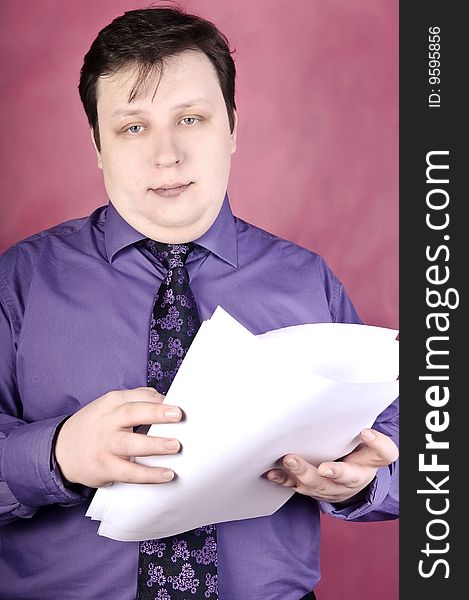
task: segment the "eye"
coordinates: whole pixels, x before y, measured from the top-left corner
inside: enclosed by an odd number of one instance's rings
[[[143,126],[139,125],[132,125],[125,129],[125,131],[135,135],[136,134],[140,133],[143,128]]]
[[[189,116],[190,117],[185,117],[180,120],[179,123],[188,126],[194,125],[196,122],[200,122],[202,120],[201,119],[197,117]]]

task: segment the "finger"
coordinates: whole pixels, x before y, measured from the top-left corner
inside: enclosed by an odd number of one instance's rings
[[[117,406],[129,402],[143,402],[141,401],[156,403],[162,403],[166,397],[151,387],[138,387],[138,388],[122,390],[116,390],[109,392],[105,395],[106,400],[109,404]]]
[[[119,431],[113,436],[110,449],[111,453],[118,456],[127,457],[143,456],[162,455],[174,454],[180,451],[180,443],[177,439],[148,436],[143,434],[136,433],[132,433],[125,431]]]
[[[362,487],[370,482],[374,477],[376,473],[376,467],[366,465],[362,465],[352,462],[323,462],[318,467],[318,474],[321,476],[347,487]]]
[[[285,487],[295,487],[298,483],[298,479],[289,473],[283,470],[279,469],[275,469],[265,473],[268,480]]]
[[[115,481],[129,483],[166,483],[174,479],[175,473],[170,469],[159,467],[150,467],[125,460],[122,459],[117,466],[113,479]]]
[[[129,390],[125,390],[127,396],[131,396],[131,398],[127,398],[126,401],[145,401],[163,403],[166,397],[153,388],[148,386],[146,387],[139,387]]]
[[[302,486],[312,488],[324,488],[324,480],[318,473],[318,469],[297,455],[286,455],[283,460],[283,463],[290,476],[296,478],[297,482],[295,487],[300,491]]]
[[[156,423],[167,423],[180,421],[182,417],[182,412],[179,407],[157,403],[147,402],[128,402],[117,406],[114,412],[114,417],[118,426],[122,428],[131,427],[138,425],[150,425]]]

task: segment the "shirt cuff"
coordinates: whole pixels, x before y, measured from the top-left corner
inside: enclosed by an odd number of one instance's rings
[[[346,520],[355,520],[364,516],[369,513],[377,510],[389,494],[391,486],[391,474],[389,465],[378,468],[375,478],[369,485],[365,497],[361,500],[359,492],[357,502],[353,502],[353,497],[344,503],[337,503],[319,502],[321,512]]]
[[[62,480],[58,466],[55,461],[52,446],[58,428],[69,415],[62,415],[58,417],[19,426],[10,433],[5,441],[2,456],[2,469],[5,482],[16,499],[23,504],[32,507],[37,507],[57,503],[65,505],[73,505],[82,502],[88,498],[89,493],[79,493],[66,488]],[[83,489],[92,492],[90,488]]]

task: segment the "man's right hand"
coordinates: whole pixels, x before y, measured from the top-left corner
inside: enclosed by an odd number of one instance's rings
[[[152,388],[143,387],[129,390],[112,391],[100,397],[84,407],[65,421],[58,434],[55,446],[55,456],[63,477],[69,482],[81,484],[94,488],[104,486],[114,482],[145,483],[165,483],[174,478],[174,472],[166,468],[144,466],[133,462],[131,458],[137,456],[164,455],[177,453],[181,447],[178,440],[167,438],[152,437],[141,433],[134,433],[133,428],[137,426],[181,421],[182,413],[180,407],[170,406],[163,403],[164,397]]]

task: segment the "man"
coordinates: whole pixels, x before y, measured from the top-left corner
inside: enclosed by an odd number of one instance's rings
[[[367,521],[397,517],[397,403],[392,404],[377,420],[372,430],[362,432],[362,445],[340,461],[323,463],[317,469],[295,454],[283,457],[283,467],[265,474],[272,484],[293,487],[297,493],[272,516],[211,525],[173,538],[126,544],[97,536],[95,523],[84,516],[95,488],[117,481],[164,485],[176,475],[170,470],[136,463],[132,457],[180,452],[179,440],[145,437],[137,427],[181,420],[181,408],[164,403],[164,396],[199,324],[220,305],[254,333],[306,322],[360,322],[341,284],[319,256],[233,217],[226,194],[232,153],[236,150],[237,119],[234,95],[235,67],[225,38],[211,23],[178,10],[158,8],[126,12],[100,32],[84,59],[79,90],[91,128],[91,135],[110,202],[86,218],[68,222],[18,243],[0,258],[1,397],[0,482],[2,541],[0,552],[1,598],[45,599],[218,598],[225,600],[296,600],[315,597],[311,591],[319,580],[319,508],[342,519]]]

